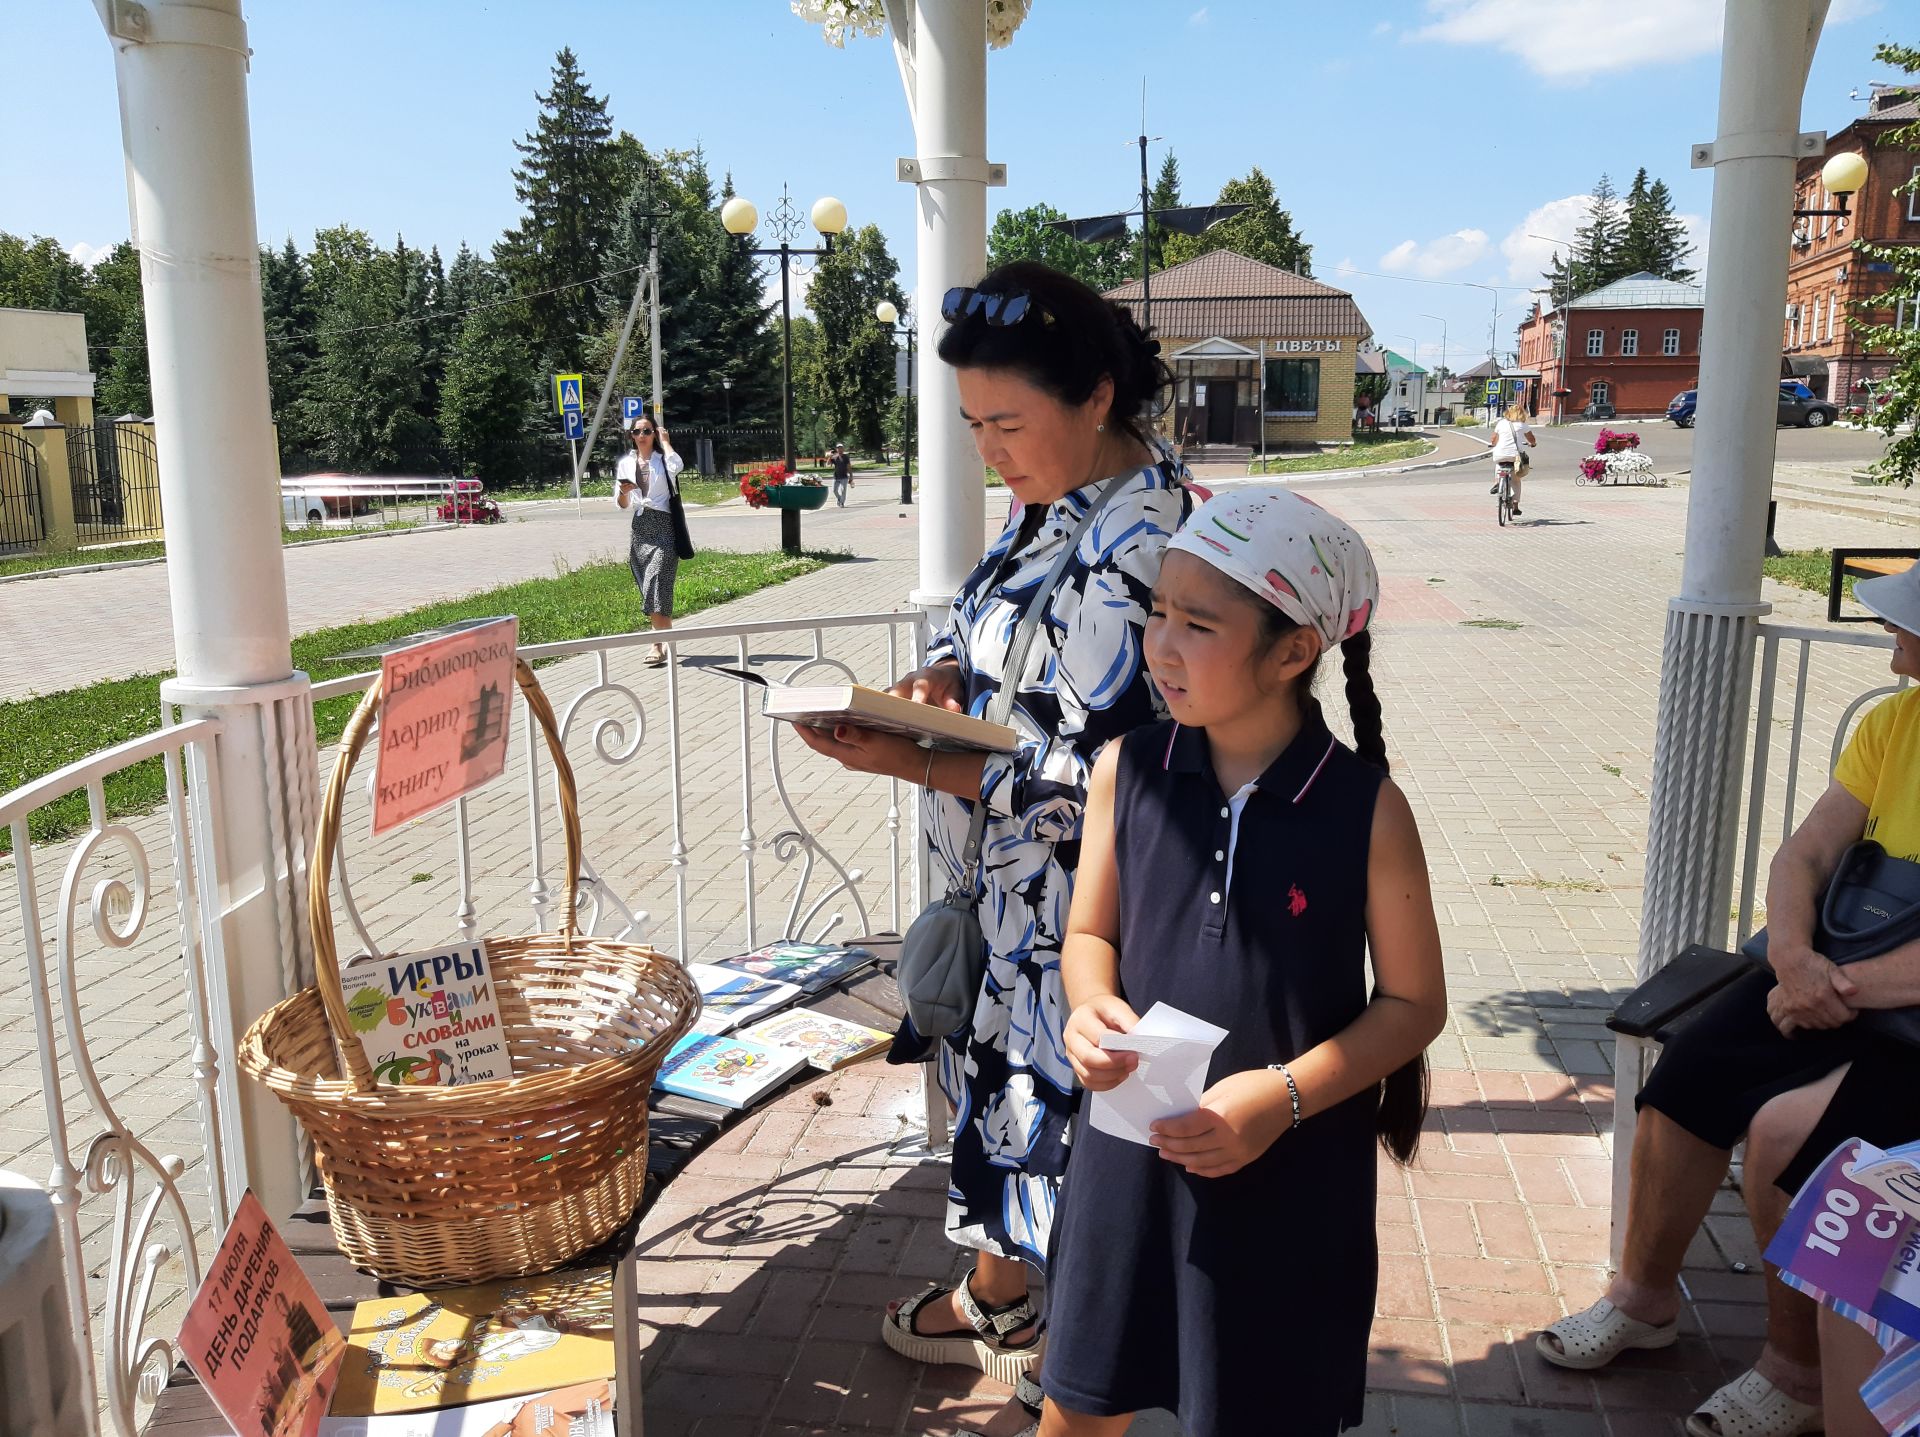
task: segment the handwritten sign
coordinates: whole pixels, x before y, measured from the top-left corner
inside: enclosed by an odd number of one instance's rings
[[[218,1408],[240,1437],[310,1437],[317,1432],[338,1378],[346,1343],[313,1287],[250,1190],[244,1196],[206,1276],[182,1322],[178,1346]]]
[[[517,619],[508,617],[388,654],[382,657],[382,699],[375,781],[372,832],[376,837],[487,783],[504,771],[513,698]]]

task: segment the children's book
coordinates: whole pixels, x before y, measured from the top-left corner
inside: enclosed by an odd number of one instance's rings
[[[341,984],[349,1016],[378,1082],[392,1086],[459,1085],[512,1076],[511,1061],[501,1025],[485,941],[414,953],[362,959],[341,970]]]
[[[614,1373],[612,1272],[607,1268],[592,1268],[365,1301],[357,1305],[331,1416],[354,1417],[430,1410],[535,1393],[611,1378]]]
[[[782,1013],[743,1030],[740,1036],[764,1044],[795,1048],[805,1053],[809,1064],[822,1071],[832,1071],[886,1050],[893,1040],[888,1034],[834,1016],[801,1007]]]
[[[226,1420],[240,1437],[314,1437],[338,1377],[344,1341],[317,1293],[250,1190],[245,1193],[203,1281],[183,1319],[178,1338],[179,1349]]]
[[[783,942],[765,946],[746,954],[719,960],[717,966],[752,976],[796,984],[806,994],[811,995],[874,962],[876,956],[867,949],[839,945]]]
[[[687,970],[699,986],[703,1003],[702,1012],[692,1031],[713,1036],[725,1033],[744,1023],[774,1010],[801,995],[800,987],[774,979],[756,977],[719,966],[695,962],[687,964]]]
[[[656,1079],[656,1086],[666,1092],[735,1109],[746,1108],[809,1064],[806,1052],[793,1048],[772,1046],[741,1037],[695,1034],[682,1038],[667,1055]]]
[[[561,1388],[456,1407],[408,1413],[328,1418],[322,1422],[319,1437],[614,1437],[612,1384],[605,1378]]]

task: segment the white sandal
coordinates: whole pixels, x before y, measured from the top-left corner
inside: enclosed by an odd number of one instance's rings
[[[1545,1360],[1564,1368],[1583,1371],[1596,1370],[1612,1362],[1621,1352],[1631,1349],[1655,1350],[1671,1346],[1678,1337],[1678,1320],[1662,1325],[1650,1324],[1633,1319],[1603,1297],[1583,1312],[1563,1317],[1536,1336],[1536,1349]]]
[[[1686,1431],[1694,1437],[1797,1437],[1822,1430],[1822,1408],[1792,1398],[1758,1372],[1751,1369],[1736,1380],[1720,1388],[1686,1420]]]

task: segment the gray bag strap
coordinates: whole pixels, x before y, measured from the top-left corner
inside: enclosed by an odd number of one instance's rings
[[[1098,514],[1131,476],[1121,476],[1108,481],[1076,524],[1036,596],[1020,620],[1007,651],[1002,680],[984,715],[989,722],[1005,724],[1010,716],[1027,654],[1059,581],[1075,556],[1080,541]],[[972,900],[989,805],[983,799],[976,800],[968,834],[962,853],[963,875],[955,893]]]

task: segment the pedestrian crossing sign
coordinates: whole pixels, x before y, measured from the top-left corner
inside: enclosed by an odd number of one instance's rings
[[[583,376],[578,373],[554,374],[554,389],[557,411],[563,414],[570,412],[579,413],[582,409],[582,390]]]

